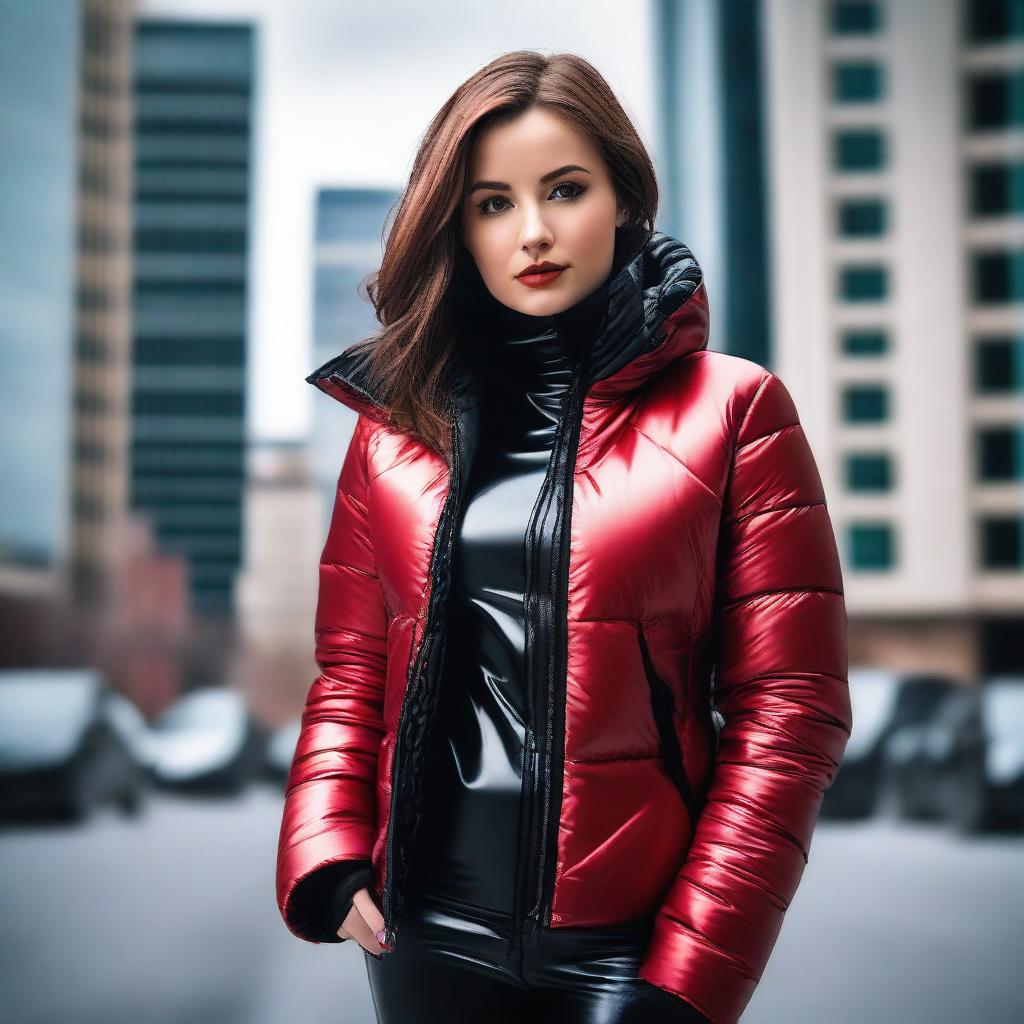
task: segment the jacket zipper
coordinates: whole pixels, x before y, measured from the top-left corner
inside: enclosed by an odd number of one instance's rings
[[[525,645],[526,691],[529,708],[524,761],[523,797],[511,947],[536,939],[541,927],[549,925],[555,871],[557,832],[551,825],[560,817],[562,778],[561,742],[564,737],[564,697],[568,604],[568,571],[573,480],[582,421],[583,368],[571,384],[565,411],[557,427],[549,465],[526,537],[526,596],[534,595],[536,623],[527,604]],[[545,573],[543,540],[551,532],[550,565]]]
[[[674,724],[675,708],[675,698],[672,690],[656,671],[649,650],[642,624],[637,622],[637,635],[645,672],[650,690],[653,717],[659,734],[661,754],[666,770],[677,789],[687,809],[692,828],[697,819],[696,800],[683,764],[681,749]]]
[[[402,757],[402,744],[409,708],[422,686],[429,682],[430,656],[435,638],[437,613],[442,602],[439,584],[449,570],[454,538],[454,523],[456,508],[461,491],[461,467],[457,410],[452,406],[451,447],[452,456],[448,493],[438,522],[434,558],[430,568],[432,584],[423,639],[410,671],[399,717],[392,761],[392,787],[386,843],[386,863],[382,902],[386,945],[393,947],[396,939],[396,919],[401,906],[402,878],[396,880],[395,863],[395,843],[396,817],[402,786],[401,774],[405,766]]]

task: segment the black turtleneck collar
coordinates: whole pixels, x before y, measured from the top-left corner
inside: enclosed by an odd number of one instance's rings
[[[599,330],[608,305],[608,278],[595,290],[565,310],[554,314],[532,315],[511,308],[497,300],[487,288],[473,260],[470,256],[459,268],[453,293],[456,325],[468,361],[479,367],[482,359],[485,366],[494,357],[501,361],[516,360],[524,366],[539,365],[552,369],[555,363],[561,362],[576,369]]]

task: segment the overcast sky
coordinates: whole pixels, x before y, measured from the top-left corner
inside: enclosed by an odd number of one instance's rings
[[[527,0],[499,7],[453,0],[379,0],[139,0],[139,14],[254,20],[258,24],[253,237],[249,385],[250,435],[256,439],[305,437],[315,392],[303,379],[314,367],[311,344],[312,201],[318,187],[381,186],[399,189],[406,183],[417,144],[433,115],[460,82],[501,52],[521,48],[580,53],[606,76],[653,153],[654,138],[649,3],[645,0],[556,3]]]

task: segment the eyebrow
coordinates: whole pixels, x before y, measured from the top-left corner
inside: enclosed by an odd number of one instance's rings
[[[572,171],[580,171],[590,174],[589,170],[579,165],[570,164],[558,168],[545,174],[539,179],[542,184],[546,183],[555,178]],[[511,191],[511,185],[497,181],[490,181],[482,180],[474,183],[468,191],[469,195],[480,189],[493,189],[501,191]]]

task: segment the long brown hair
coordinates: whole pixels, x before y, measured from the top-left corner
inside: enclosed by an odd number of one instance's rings
[[[502,53],[460,85],[432,119],[416,154],[409,182],[393,209],[393,224],[387,234],[381,267],[367,278],[366,290],[383,330],[351,347],[367,354],[370,374],[397,427],[420,436],[435,449],[447,455],[450,426],[446,382],[457,338],[453,323],[450,289],[459,262],[471,257],[461,241],[460,212],[468,177],[473,143],[481,130],[495,120],[516,116],[538,105],[555,112],[593,143],[607,163],[619,204],[629,211],[628,219],[616,233],[616,254],[637,251],[653,230],[658,202],[658,189],[652,161],[631,121],[602,75],[585,59],[569,52],[547,56],[527,49]]]

